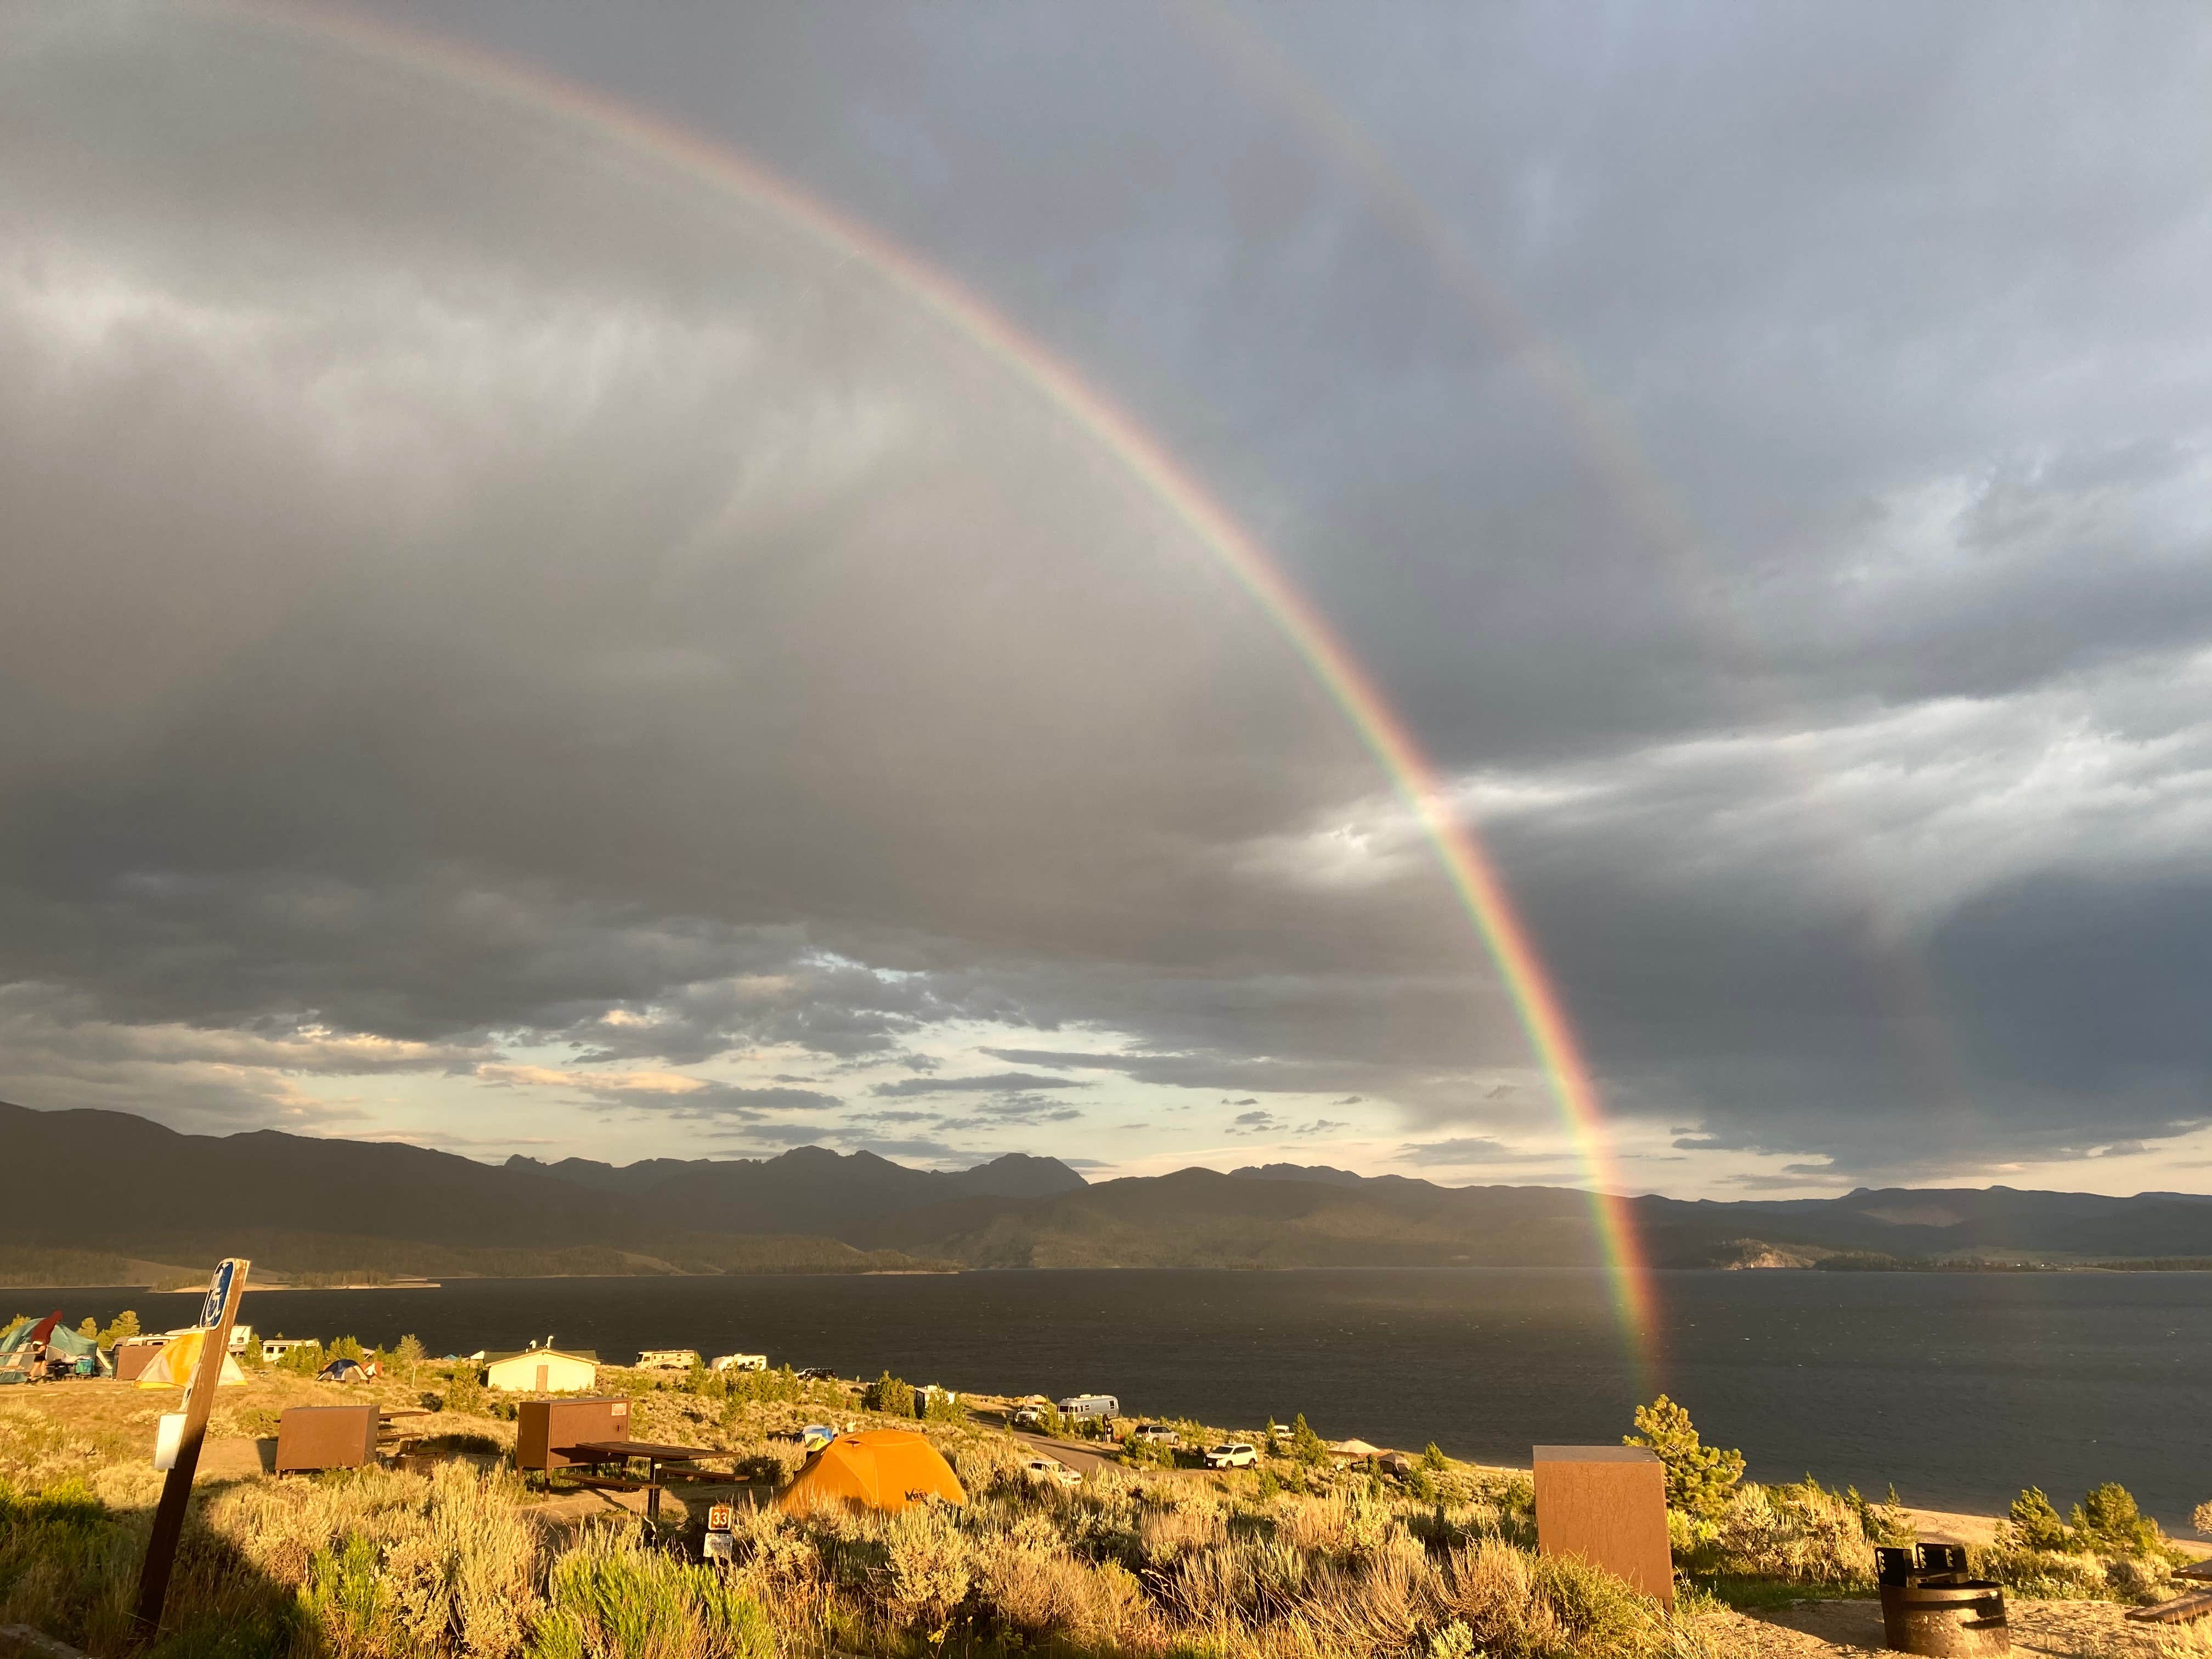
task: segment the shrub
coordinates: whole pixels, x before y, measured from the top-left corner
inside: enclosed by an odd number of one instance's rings
[[[2108,1482],[2094,1488],[2073,1510],[2073,1524],[2088,1547],[2100,1553],[2141,1559],[2165,1553],[2164,1536],[2154,1521],[2141,1514],[2134,1497],[2119,1483]]]
[[[884,1534],[885,1564],[877,1589],[884,1607],[900,1625],[921,1626],[933,1641],[940,1642],[970,1589],[973,1563],[967,1541],[947,1513],[933,1504],[920,1504],[891,1516]]]
[[[1803,1482],[1768,1486],[1748,1485],[1735,1492],[1713,1533],[1710,1547],[1692,1557],[1698,1565],[1726,1575],[1765,1577],[1802,1585],[1863,1589],[1872,1584],[1875,1562],[1871,1545],[1862,1522],[1863,1500],[1829,1491],[1808,1476]]]
[[[2080,1545],[2045,1493],[2039,1487],[2024,1488],[2010,1506],[2008,1519],[2009,1540],[2026,1550],[2049,1553],[2074,1552]]]
[[[98,1332],[95,1340],[100,1347],[112,1350],[121,1342],[140,1334],[140,1322],[135,1310],[125,1310],[118,1315],[115,1320]]]
[[[1328,1462],[1328,1451],[1325,1442],[1309,1425],[1304,1413],[1296,1414],[1290,1437],[1290,1455],[1297,1462],[1309,1466],[1324,1465]]]
[[[2212,1536],[2212,1499],[2199,1504],[2193,1510],[2191,1519],[2192,1529],[2202,1535]]]
[[[1662,1394],[1649,1406],[1638,1408],[1634,1414],[1635,1434],[1624,1437],[1624,1443],[1652,1449],[1665,1467],[1668,1505],[1694,1516],[1717,1516],[1728,1508],[1732,1489],[1741,1478],[1745,1464],[1741,1451],[1704,1446],[1686,1410]]]
[[[556,1561],[548,1577],[544,1607],[532,1621],[527,1651],[532,1659],[775,1659],[775,1643],[760,1604],[734,1579],[711,1567],[684,1564],[662,1553],[641,1547],[632,1536],[599,1531]]]
[[[868,1384],[863,1395],[862,1403],[866,1409],[911,1419],[915,1414],[915,1391],[909,1384],[894,1376],[885,1370],[876,1382]]]
[[[1425,1446],[1420,1462],[1423,1468],[1432,1474],[1441,1474],[1446,1472],[1449,1462],[1436,1443],[1432,1441]]]

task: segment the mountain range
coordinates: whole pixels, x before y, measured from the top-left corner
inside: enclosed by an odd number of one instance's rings
[[[303,1137],[266,1129],[223,1136],[185,1135],[129,1113],[40,1110],[0,1103],[0,1164],[52,1225],[0,1249],[0,1282],[132,1282],[153,1264],[203,1262],[225,1252],[252,1255],[264,1275],[319,1275],[915,1270],[920,1268],[1583,1265],[1600,1260],[1589,1196],[1573,1188],[1443,1186],[1424,1180],[1285,1164],[1089,1182],[1059,1159],[1011,1154],[959,1172],[915,1170],[872,1154],[801,1147],[767,1159],[543,1162],[518,1156],[498,1166],[409,1145]],[[1717,1201],[1638,1196],[1627,1206],[1649,1260],[1674,1267],[1887,1266],[1981,1257],[2072,1261],[2212,1257],[2212,1196],[2157,1192],[2122,1198],[1997,1188],[1859,1190],[1838,1198]]]

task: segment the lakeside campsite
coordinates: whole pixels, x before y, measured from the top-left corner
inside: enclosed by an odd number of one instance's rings
[[[2180,1605],[2203,1544],[2166,1538],[2116,1486],[2071,1498],[2027,1491],[2005,1517],[1938,1516],[1813,1480],[1765,1486],[1743,1479],[1741,1455],[1702,1444],[1686,1409],[1662,1398],[1621,1427],[1664,1468],[1666,1583],[1642,1587],[1544,1541],[1540,1474],[1321,1434],[1304,1419],[1232,1426],[1131,1416],[1112,1395],[998,1395],[731,1366],[590,1364],[567,1394],[539,1390],[533,1353],[432,1358],[410,1338],[383,1351],[345,1339],[288,1343],[273,1363],[245,1342],[236,1381],[217,1389],[161,1654],[767,1655],[773,1652],[1324,1655],[1461,1659],[1474,1655],[1817,1655],[1882,1645],[1877,1550],[1955,1540],[1972,1573],[2001,1588],[2013,1648],[2050,1654],[2199,1655],[2206,1626],[2146,1622],[2144,1610]],[[130,1651],[129,1607],[151,1504],[161,1484],[149,1453],[173,1389],[72,1373],[0,1395],[0,1624],[25,1623],[99,1655]],[[307,1446],[305,1428],[362,1424],[340,1451]]]

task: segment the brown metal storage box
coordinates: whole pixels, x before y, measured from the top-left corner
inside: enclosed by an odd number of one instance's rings
[[[379,1410],[374,1403],[330,1407],[296,1407],[285,1409],[280,1417],[275,1467],[277,1473],[365,1466],[374,1460],[379,1427]]]
[[[576,1399],[523,1401],[517,1405],[517,1468],[542,1471],[569,1468],[581,1461],[564,1455],[563,1449],[584,1442],[629,1439],[630,1430],[630,1401],[622,1397],[592,1397]]]
[[[1664,1468],[1649,1449],[1626,1446],[1538,1446],[1534,1449],[1534,1477],[1540,1549],[1546,1555],[1575,1555],[1619,1577],[1634,1589],[1673,1607],[1674,1583],[1667,1516]]]

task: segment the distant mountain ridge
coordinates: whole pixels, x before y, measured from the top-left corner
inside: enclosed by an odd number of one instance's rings
[[[874,1154],[803,1147],[764,1159],[542,1162],[520,1156],[498,1167],[412,1146],[308,1138],[264,1130],[224,1136],[185,1135],[128,1113],[40,1111],[0,1103],[0,1162],[24,1193],[52,1194],[70,1236],[21,1242],[154,1262],[191,1261],[250,1244],[274,1270],[471,1273],[874,1270],[935,1264],[983,1267],[1088,1267],[1594,1265],[1601,1261],[1589,1195],[1570,1188],[1442,1186],[1417,1177],[1280,1164],[1090,1182],[1058,1159],[1013,1153],[960,1172],[915,1170]],[[1859,1189],[1838,1198],[1714,1201],[1643,1196],[1627,1200],[1646,1257],[1658,1266],[1766,1267],[2009,1253],[2076,1260],[2212,1258],[2212,1196],[2165,1192],[2119,1197],[1996,1188]]]
[[[620,1167],[572,1158],[549,1165],[519,1155],[509,1158],[505,1168],[553,1177],[593,1191],[637,1196],[682,1211],[690,1226],[705,1231],[841,1234],[854,1225],[951,1200],[975,1197],[1033,1199],[1081,1189],[1085,1179],[1058,1159],[1011,1153],[963,1171],[941,1172],[913,1169],[865,1151],[842,1155],[810,1146],[761,1160],[653,1160]]]

